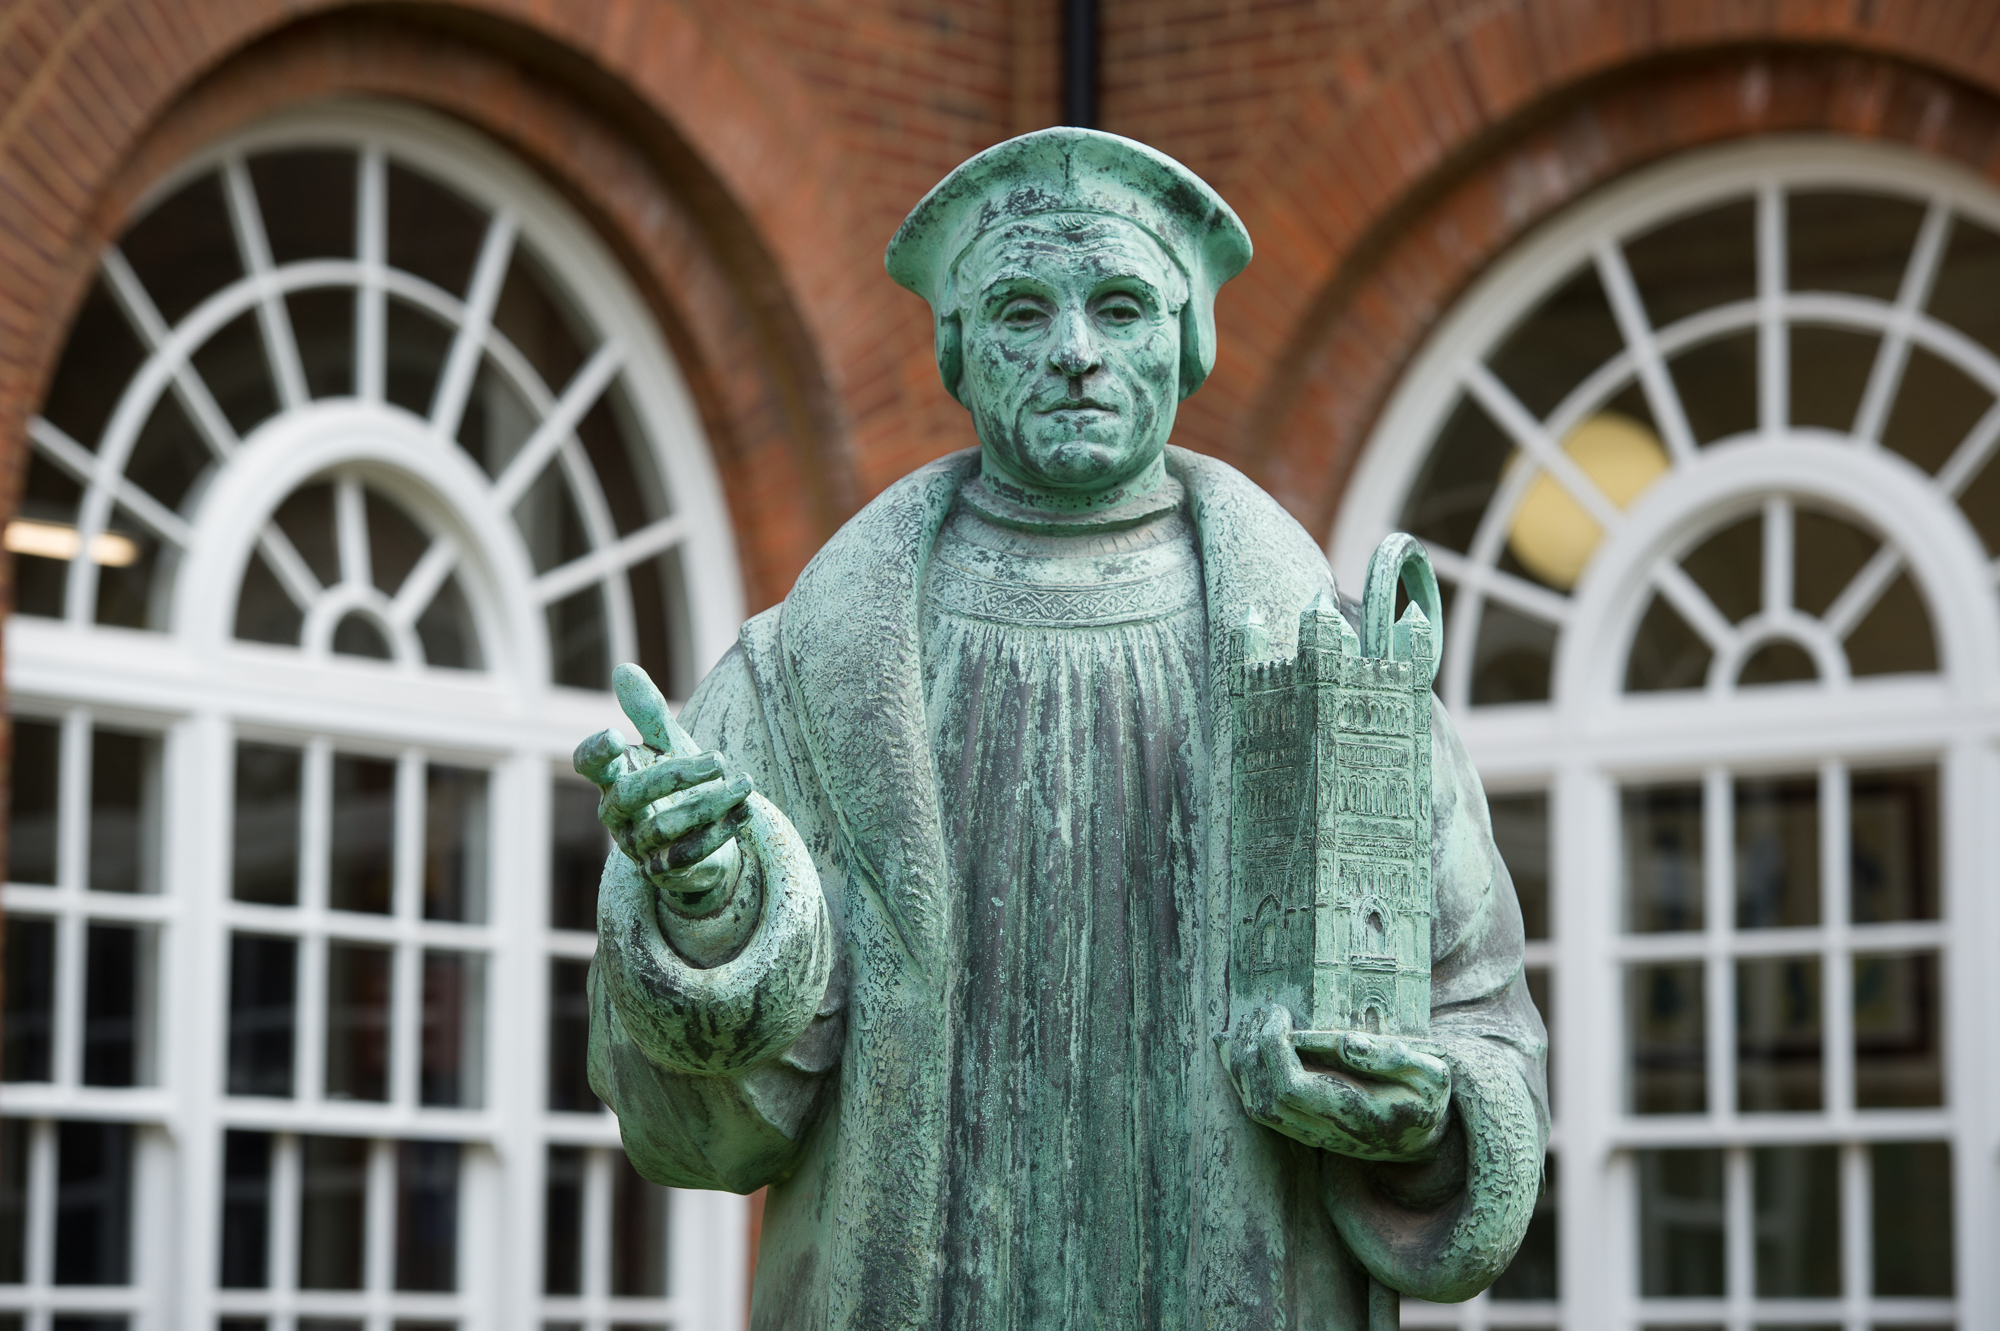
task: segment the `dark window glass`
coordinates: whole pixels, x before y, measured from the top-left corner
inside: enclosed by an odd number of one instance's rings
[[[1870,1146],[1873,1213],[1873,1293],[1879,1297],[1951,1297],[1954,1291],[1951,1147],[1943,1142],[1879,1143]]]
[[[373,617],[357,611],[344,617],[337,625],[331,639],[331,650],[336,654],[386,661],[393,659],[394,654],[385,630]]]
[[[309,393],[316,399],[354,394],[355,314],[355,292],[344,288],[315,288],[289,293],[285,303]]]
[[[1905,673],[1928,673],[1937,670],[1936,644],[1927,607],[1912,578],[1905,572],[1894,579],[1846,639],[1845,646],[1851,672],[1858,677]]]
[[[621,381],[614,381],[578,422],[577,433],[602,488],[605,501],[617,533],[622,537],[671,514],[672,506],[645,435]]]
[[[240,589],[233,632],[236,639],[293,646],[299,645],[304,621],[303,613],[292,599],[260,550],[252,550]]]
[[[124,1285],[130,1282],[130,1248],[132,1224],[132,1128],[129,1124],[69,1121],[57,1124],[57,1184],[53,1282],[59,1285]]]
[[[1469,396],[1463,396],[1452,410],[1425,460],[1402,517],[1401,527],[1427,542],[1460,552],[1467,550],[1499,482],[1503,469],[1515,451],[1513,443]]]
[[[217,331],[192,355],[193,364],[232,428],[241,437],[278,412],[279,401],[257,312],[247,310]]]
[[[54,1315],[50,1321],[51,1331],[129,1331],[129,1319],[123,1315],[103,1314],[82,1315],[76,1314]]]
[[[1684,569],[1726,618],[1738,624],[1762,608],[1763,528],[1761,513],[1730,524],[1709,535],[1681,561]]]
[[[696,683],[689,635],[685,569],[679,546],[637,563],[626,571],[633,602],[639,663],[670,698],[687,699]]]
[[[364,1331],[365,1323],[357,1319],[300,1317],[296,1323],[297,1331]]]
[[[296,748],[241,741],[236,746],[234,801],[233,895],[239,900],[276,905],[295,905],[297,898],[301,827],[302,752]]]
[[[1701,962],[1674,962],[1631,966],[1627,970],[1627,996],[1631,1111],[1640,1114],[1700,1113],[1707,1109],[1703,967]]]
[[[544,1292],[551,1295],[577,1295],[583,1291],[582,1232],[587,1153],[580,1147],[550,1145],[546,1159],[544,1219]]]
[[[1497,1300],[1554,1300],[1559,1297],[1556,1177],[1556,1158],[1552,1155],[1547,1158],[1535,1207],[1525,1236],[1512,1262],[1490,1288],[1490,1296]]]
[[[212,173],[196,179],[154,207],[122,236],[119,246],[168,326],[175,324],[199,302],[243,274],[219,176]]]
[[[384,392],[387,401],[428,419],[433,395],[452,342],[452,330],[433,315],[400,299],[387,300],[385,331],[386,353]]]
[[[1702,788],[1695,783],[1624,789],[1621,800],[1626,890],[1626,928],[1632,932],[1692,931],[1703,927],[1704,876]]]
[[[556,683],[574,687],[601,691],[608,686],[610,670],[603,592],[600,586],[591,586],[547,606],[547,621],[551,640],[552,672]]]
[[[513,514],[538,574],[547,572],[589,552],[590,542],[584,522],[559,461],[545,467],[516,504]]]
[[[27,460],[27,472],[16,518],[70,528],[75,526],[83,487],[38,452],[31,452]],[[60,619],[64,615],[69,561],[32,555],[21,551],[15,551],[15,613]],[[72,533],[62,532],[62,539],[73,539]]]
[[[1745,1112],[1809,1111],[1822,1109],[1823,1063],[1820,960],[1817,956],[1739,960],[1736,964],[1738,1110]]]
[[[5,932],[5,997],[4,1020],[0,1020],[0,1082],[46,1082],[52,1079],[52,1069],[56,926],[53,920],[11,915],[0,926]]]
[[[95,623],[137,629],[160,629],[164,627],[165,582],[154,577],[162,566],[161,543],[121,505],[115,508],[95,553],[99,566]]]
[[[8,881],[53,886],[57,881],[58,794],[60,787],[61,726],[56,723],[16,717],[12,721],[12,748],[9,789],[7,856]]]
[[[1758,365],[1756,333],[1746,332],[1719,337],[1681,353],[1670,362],[1669,369],[1682,402],[1688,423],[1696,441],[1703,445],[1753,431],[1758,425]]]
[[[359,1138],[304,1136],[300,1138],[301,1167],[298,1278],[302,1289],[361,1289],[364,1270],[368,1142]]]
[[[383,1101],[388,1098],[389,1019],[393,950],[368,944],[329,942],[327,954],[327,993],[325,1093],[329,1099]]]
[[[1744,687],[1812,681],[1818,678],[1818,669],[1811,655],[1801,645],[1783,639],[1767,642],[1755,649],[1744,661],[1738,672],[1736,683]]]
[[[90,1086],[132,1086],[151,1082],[151,1026],[154,950],[150,928],[93,923],[87,929],[82,1062],[82,1082]]]
[[[1791,423],[1800,427],[1815,427],[1844,433],[1852,429],[1881,339],[1876,333],[1796,323],[1790,327],[1790,401]]]
[[[537,255],[526,244],[517,242],[492,318],[493,325],[528,360],[552,395],[560,395],[597,340]]]
[[[1489,599],[1482,608],[1474,654],[1472,704],[1483,705],[1546,701],[1550,695],[1550,683],[1557,631],[1552,625]]]
[[[483,958],[476,954],[426,950],[423,965],[423,1004],[421,1042],[421,1099],[423,1104],[474,1107],[482,1104],[485,969]]]
[[[1961,216],[1953,219],[1941,263],[1929,297],[1929,312],[1982,344],[1987,350],[2000,355],[2000,309],[1992,299],[1992,292],[2000,288],[2000,234]]]
[[[395,1284],[400,1291],[450,1291],[456,1289],[460,1148],[457,1142],[409,1141],[398,1143]]]
[[[1930,1107],[1944,1104],[1944,1065],[1942,1044],[1939,957],[1933,952],[1896,955],[1860,955],[1853,960],[1854,1079],[1857,1108]]]
[[[430,547],[431,539],[401,507],[372,488],[363,488],[363,503],[370,560],[370,574],[376,587],[393,599],[410,572]]]
[[[1739,778],[1734,785],[1737,927],[1747,929],[1812,926],[1818,923],[1820,892],[1818,782],[1815,776],[1779,778]]]
[[[1995,399],[1992,394],[1969,377],[1963,370],[1922,347],[1911,347],[1894,403],[1882,429],[1881,442],[1929,473],[1936,473],[1952,455]]]
[[[1756,293],[1756,263],[1754,233],[1754,203],[1746,198],[1670,221],[1625,244],[1626,258],[1650,320],[1656,328],[1719,305],[1753,299]]]
[[[217,1331],[268,1331],[268,1321],[262,1318],[224,1317],[217,1320]],[[300,1319],[299,1325],[304,1326],[309,1319]]]
[[[92,284],[75,316],[40,414],[85,448],[95,449],[120,395],[107,389],[106,385],[126,385],[145,358],[145,349],[106,283],[101,277]]]
[[[228,1094],[288,1097],[293,1094],[294,1045],[297,1019],[297,941],[287,938],[234,934],[231,939],[231,959],[227,1086]]]
[[[486,214],[449,187],[393,161],[387,168],[387,258],[391,265],[425,279],[457,296],[465,293],[486,227]]]
[[[669,1295],[667,1264],[669,1190],[642,1179],[622,1151],[612,1151],[611,1292],[614,1296],[659,1298]]]
[[[134,442],[126,470],[127,477],[169,509],[176,509],[212,460],[208,446],[175,395],[169,392],[161,395]],[[246,315],[217,335],[223,339],[222,352],[227,352],[240,331],[246,331],[253,340],[257,335],[252,316]],[[261,357],[261,347],[253,347],[254,353]]]
[[[280,504],[275,515],[276,523],[321,585],[333,586],[342,580],[337,538],[333,485],[322,482],[299,487]]]
[[[272,1198],[272,1134],[230,1130],[224,1134],[219,1284],[224,1288],[263,1288],[269,1284],[268,1256]]]
[[[587,1065],[589,1009],[586,986],[589,962],[555,957],[551,960],[548,1033],[549,1109],[559,1111],[592,1112],[602,1107],[589,1086]]]
[[[1821,617],[1880,547],[1880,540],[1840,517],[1808,508],[1798,508],[1793,515],[1795,549],[1793,603],[1801,612]]]
[[[1548,798],[1544,792],[1500,794],[1488,798],[1495,843],[1512,879],[1522,914],[1527,939],[1549,938],[1549,873]]]
[[[133,893],[158,891],[158,851],[160,822],[161,743],[157,736],[99,728],[92,733],[91,797],[89,840],[89,887],[94,891]]]
[[[0,1285],[25,1283],[26,1278],[26,1249],[29,1154],[32,1127],[27,1119],[0,1119]]]
[[[1938,918],[1938,792],[1936,768],[1927,767],[1850,774],[1850,869],[1851,919],[1857,924]]]
[[[415,627],[427,664],[436,667],[476,670],[483,668],[483,657],[475,618],[457,575],[447,576],[427,608],[419,615]]]
[[[1637,1155],[1639,1182],[1641,1293],[1647,1297],[1720,1297],[1725,1293],[1723,1164],[1721,1151],[1709,1149],[1640,1151]]]
[[[594,787],[559,778],[552,783],[552,808],[550,925],[554,928],[594,932],[596,928],[597,889],[606,857],[611,847],[609,837],[597,815],[599,793]]]
[[[479,922],[485,919],[488,842],[488,773],[483,770],[434,765],[427,767],[425,860],[424,865],[424,915],[426,919]]]
[[[392,761],[337,754],[333,758],[332,840],[329,897],[332,908],[386,914],[392,909],[392,899],[396,780],[397,764]]]
[[[1492,369],[1536,419],[1547,417],[1578,382],[1624,347],[1623,341],[1593,266],[1582,267],[1517,326],[1487,359]]]
[[[273,261],[279,264],[317,258],[350,258],[356,255],[355,235],[357,159],[353,151],[334,149],[292,149],[253,155],[247,162]]]
[[[1789,1146],[1757,1148],[1752,1151],[1755,1222],[1756,1294],[1761,1298],[1835,1298],[1841,1294],[1840,1196],[1837,1146]]]
[[[497,480],[541,424],[540,417],[490,356],[482,358],[467,397],[458,426],[457,441],[489,475]]]
[[[1824,191],[1798,191],[1786,198],[1788,286],[1792,291],[1827,291],[1851,293],[1891,302],[1896,297],[1923,218],[1924,206],[1912,200],[1876,194]]]

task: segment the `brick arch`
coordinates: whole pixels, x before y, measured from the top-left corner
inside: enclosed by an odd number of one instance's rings
[[[1561,90],[1453,166],[1417,186],[1356,242],[1347,261],[1321,280],[1290,326],[1291,344],[1271,350],[1264,381],[1240,402],[1239,461],[1319,535],[1329,532],[1344,486],[1396,381],[1455,298],[1500,254],[1562,208],[1625,173],[1685,150],[1752,135],[1815,132],[1903,144],[2000,181],[2000,96],[1947,74],[1881,56],[1826,48],[1762,47],[1643,62]]]
[[[837,382],[854,367],[826,364],[819,349],[835,345],[808,307],[839,307],[880,262],[871,236],[859,240],[796,125],[813,123],[784,73],[758,69],[756,81],[679,6],[653,5],[623,27],[604,17],[610,7],[546,8],[502,0],[394,16],[335,4],[108,1],[86,8],[31,0],[0,20],[0,46],[25,54],[0,80],[0,402],[0,517],[14,509],[25,452],[24,433],[99,253],[149,184],[201,144],[283,106],[349,93],[407,99],[461,119],[506,144],[551,178],[611,242],[660,316],[708,425],[739,536],[750,605],[772,603],[859,497]],[[796,292],[784,278],[803,271],[814,289]],[[828,263],[827,249],[853,248],[855,256]]]

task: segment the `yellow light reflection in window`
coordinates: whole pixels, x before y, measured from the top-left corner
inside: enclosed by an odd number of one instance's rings
[[[1552,474],[1543,472],[1531,483],[1513,517],[1508,536],[1509,548],[1524,568],[1550,586],[1565,591],[1574,586],[1603,536],[1600,527]],[[1612,411],[1587,417],[1563,442],[1563,450],[1615,505],[1623,509],[1670,468],[1668,456],[1656,434],[1643,423]],[[1514,465],[1523,465],[1527,459],[1517,452]]]

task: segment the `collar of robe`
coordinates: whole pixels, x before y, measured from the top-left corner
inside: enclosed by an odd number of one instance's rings
[[[1183,485],[1160,466],[1156,482],[1136,493],[1128,486],[1125,494],[1102,507],[1056,508],[1033,502],[1033,497],[989,475],[984,469],[968,478],[958,494],[963,502],[980,516],[1000,526],[1033,534],[1064,535],[1123,530],[1143,525],[1180,509],[1186,499]]]

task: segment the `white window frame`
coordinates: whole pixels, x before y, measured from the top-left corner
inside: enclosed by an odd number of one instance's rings
[[[584,1302],[543,1297],[543,1168],[549,1143],[592,1147],[597,1177],[620,1141],[612,1115],[546,1112],[549,958],[590,955],[592,937],[549,928],[550,792],[580,737],[622,720],[611,694],[551,685],[542,606],[562,589],[671,544],[682,551],[696,679],[730,646],[743,614],[743,593],[726,504],[694,404],[652,317],[600,239],[530,170],[472,131],[411,107],[349,100],[287,112],[201,151],[156,186],[152,199],[255,150],[326,143],[362,149],[365,177],[392,154],[494,211],[485,252],[524,235],[605,339],[590,374],[619,366],[676,505],[676,517],[616,542],[593,513],[595,553],[537,578],[491,480],[433,423],[382,405],[380,375],[367,372],[368,318],[364,315],[357,398],[306,403],[275,356],[281,411],[235,448],[190,521],[166,514],[187,542],[165,633],[95,625],[73,569],[68,619],[11,618],[5,671],[10,704],[22,714],[141,727],[162,734],[165,799],[158,894],[133,897],[9,883],[0,906],[60,920],[55,1082],[6,1084],[0,1104],[10,1119],[110,1118],[140,1125],[132,1286],[106,1290],[18,1286],[0,1286],[0,1310],[28,1312],[26,1331],[47,1331],[49,1311],[131,1310],[133,1331],[213,1327],[217,1315],[271,1311],[270,1331],[286,1331],[314,1297],[217,1289],[223,1131],[231,1127],[279,1133],[282,1162],[303,1130],[377,1138],[373,1174],[384,1175],[388,1139],[441,1136],[462,1142],[458,1292],[448,1295],[391,1294],[379,1253],[371,1254],[370,1292],[350,1300],[381,1331],[397,1316],[454,1315],[464,1328],[538,1328],[546,1317],[603,1331],[609,1319],[732,1329],[743,1320],[747,1209],[740,1197],[677,1191],[670,1214],[670,1298],[610,1301],[598,1279]],[[340,921],[343,935],[379,932],[410,946],[451,937],[488,955],[484,1107],[440,1110],[415,1104],[410,1031],[398,1032],[395,1102],[369,1104],[313,1102],[311,948],[325,913],[229,900],[234,747],[239,737],[482,766],[492,774],[486,921],[474,926],[366,916]],[[458,568],[481,633],[483,671],[437,671],[233,640],[236,592],[265,516],[298,484],[333,465],[353,466],[458,544]],[[84,915],[158,924],[157,1084],[127,1090],[79,1086],[70,1046],[79,1042],[76,947]],[[223,1096],[230,930],[261,919],[300,939],[299,1099],[278,1101]],[[37,1167],[30,1203],[30,1249],[46,1267],[47,1167]],[[379,293],[399,280],[364,239],[358,264],[363,290]],[[449,315],[479,326],[498,291],[495,272]],[[633,657],[631,616],[614,603],[609,614],[612,660]],[[275,289],[254,262],[231,300],[269,305]],[[69,799],[61,836],[75,842],[84,800]],[[464,337],[440,381],[471,374]],[[294,1259],[281,1244],[269,1254],[275,1277]],[[371,1215],[387,1214],[379,1177],[371,1188]],[[173,354],[139,371],[172,376]],[[82,517],[84,546],[104,510]],[[589,1205],[608,1207],[608,1187],[596,1186]],[[278,1169],[278,1234],[287,1200]]]
[[[1457,1309],[1406,1306],[1406,1326],[1637,1328],[1636,1148],[1944,1138],[1953,1146],[1956,1297],[1945,1316],[1971,1328],[2000,1302],[2000,1031],[1983,1017],[2000,1003],[2000,977],[1986,960],[2000,945],[2000,844],[1990,812],[2000,795],[2000,627],[1993,566],[1968,522],[1934,480],[1870,441],[1888,406],[1879,386],[1863,397],[1861,439],[1789,426],[1783,406],[1785,338],[1770,335],[1793,315],[1815,313],[1885,330],[1885,343],[1925,342],[2000,391],[2000,363],[1968,339],[1921,316],[1922,264],[1936,262],[1935,241],[1914,259],[1896,303],[1789,294],[1766,280],[1742,318],[1760,330],[1760,424],[1746,436],[1696,449],[1659,394],[1661,344],[1606,285],[1628,343],[1613,368],[1644,380],[1674,467],[1625,510],[1586,507],[1607,531],[1571,596],[1506,585],[1490,559],[1505,533],[1504,494],[1487,510],[1485,564],[1446,553],[1440,570],[1560,620],[1549,703],[1467,707],[1472,627],[1448,624],[1444,691],[1472,758],[1492,790],[1548,790],[1551,821],[1551,940],[1528,945],[1528,964],[1552,967],[1559,1241],[1560,1303],[1551,1305],[1477,1299]],[[1833,1110],[1816,1115],[1735,1114],[1710,1016],[1710,1113],[1670,1118],[1624,1113],[1623,960],[1644,954],[1654,938],[1623,933],[1618,788],[1650,778],[1725,781],[1728,772],[1818,772],[1930,760],[1940,768],[1942,923],[1865,927],[1941,951],[1947,1106],[1933,1110]],[[1547,224],[1483,275],[1436,330],[1389,402],[1344,496],[1328,551],[1338,576],[1358,586],[1370,551],[1396,521],[1462,385],[1488,397],[1498,382],[1479,361],[1580,263],[1606,267],[1607,242],[1728,197],[1755,196],[1761,259],[1783,245],[1780,190],[1815,185],[1896,192],[1941,207],[2000,228],[2000,192],[1960,169],[1895,148],[1803,135],[1761,139],[1683,155],[1601,191]],[[1663,560],[1682,553],[1721,513],[1785,494],[1854,514],[1901,553],[1931,613],[1938,674],[1678,694],[1623,694],[1625,656]],[[1646,1307],[1644,1324],[1687,1321],[1748,1331],[1747,1252],[1731,1252],[1733,1298]],[[1728,847],[1709,846],[1710,1007],[1720,999],[1716,961],[1755,945],[1754,935],[1730,932],[1716,894],[1729,891]],[[1542,423],[1520,410],[1501,424],[1529,454],[1545,453],[1595,406],[1581,387]],[[1865,1158],[1851,1146],[1842,1160],[1848,1261],[1866,1254]],[[1845,976],[1827,975],[1822,1041],[1836,1089],[1848,1056]],[[1860,927],[1831,915],[1795,950],[1843,959]],[[1845,866],[1841,818],[1822,804],[1823,863]],[[1850,1331],[1868,1331],[1867,1304],[1850,1295],[1835,1318]],[[1749,1205],[1740,1176],[1729,1187],[1731,1208]],[[1531,468],[1501,486],[1517,500]],[[1876,371],[1893,389],[1901,364]],[[1741,1151],[1731,1151],[1730,1174],[1743,1175]]]

